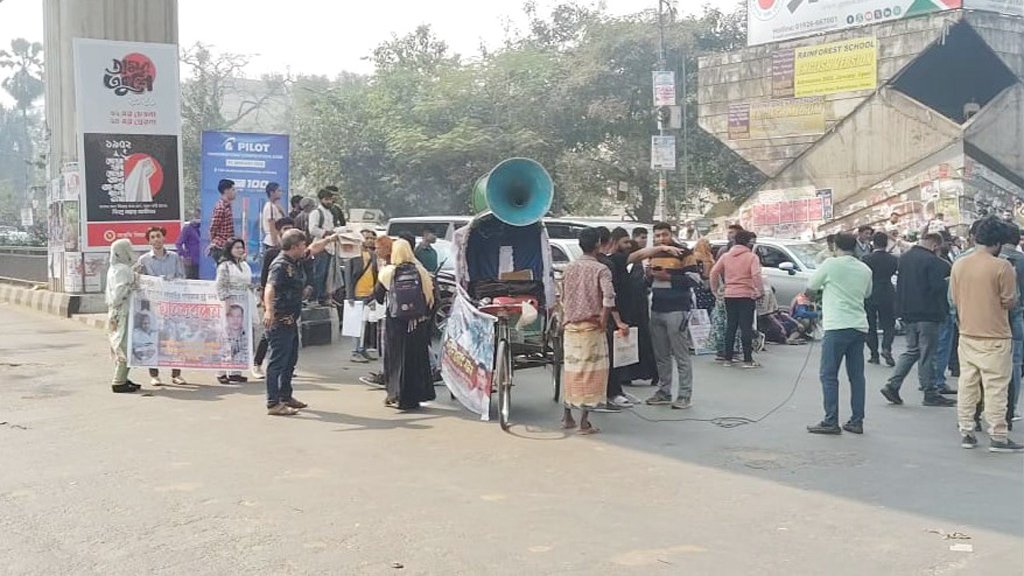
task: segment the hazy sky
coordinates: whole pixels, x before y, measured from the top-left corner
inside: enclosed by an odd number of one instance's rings
[[[252,75],[289,68],[294,73],[336,74],[341,71],[370,72],[372,67],[363,58],[371,53],[372,49],[395,34],[401,35],[424,23],[429,24],[457,53],[473,55],[482,41],[495,46],[502,39],[507,22],[521,26],[523,0],[334,0],[179,0],[179,44],[186,46],[198,41],[211,44],[220,50],[244,54],[257,54],[247,73]],[[7,47],[11,39],[19,36],[39,41],[43,39],[42,0],[0,0],[0,46]],[[609,12],[615,14],[628,14],[657,6],[657,0],[603,0]],[[740,0],[676,0],[684,13],[697,12],[704,3],[730,10]],[[542,11],[555,4],[555,0],[536,0]]]

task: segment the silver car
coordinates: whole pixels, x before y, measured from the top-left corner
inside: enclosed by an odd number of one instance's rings
[[[762,268],[762,274],[776,291],[776,296],[780,306],[788,307],[797,294],[804,291],[810,278],[817,267],[819,256],[826,247],[820,244],[806,241],[764,238],[758,238],[755,245],[755,251],[759,258]],[[724,240],[711,243],[716,250],[726,245]]]

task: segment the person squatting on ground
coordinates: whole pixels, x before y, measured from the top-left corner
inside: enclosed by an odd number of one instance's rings
[[[186,278],[186,271],[182,259],[178,254],[166,250],[165,245],[166,229],[158,227],[150,227],[147,232],[147,237],[151,250],[140,257],[138,264],[141,274],[163,278],[165,280],[180,280]],[[179,385],[184,385],[188,382],[181,376],[181,369],[171,369],[172,384]],[[151,386],[163,386],[159,376],[159,370],[155,368],[150,368]]]
[[[573,409],[580,409],[579,435],[596,434],[600,430],[590,422],[590,412],[603,404],[607,397],[609,358],[606,328],[611,311],[615,305],[615,293],[610,268],[598,260],[600,249],[600,234],[595,228],[580,231],[579,244],[584,255],[567,266],[562,281],[564,372],[562,428],[567,430],[575,429],[577,424],[573,416]],[[629,333],[627,327],[622,332]]]
[[[763,282],[759,258],[752,252],[756,234],[742,229],[735,234],[735,244],[727,253],[722,256],[711,270],[710,279],[712,290],[717,293],[720,285],[724,284],[724,297],[727,319],[723,365],[732,367],[735,350],[734,345],[737,329],[741,332],[744,368],[756,368],[760,366],[753,358],[753,346],[756,300],[761,297],[763,290]]]
[[[111,389],[115,393],[129,393],[138,391],[141,387],[128,379],[129,374],[127,346],[128,336],[128,322],[130,303],[130,296],[135,286],[135,274],[133,270],[134,256],[130,240],[120,239],[112,243],[110,249],[110,265],[107,272],[107,280],[105,292],[105,301],[108,308],[108,337],[115,366]]]
[[[899,392],[904,381],[913,366],[917,363],[919,387],[924,393],[923,405],[935,407],[955,406],[956,402],[941,396],[942,389],[936,389],[935,362],[941,326],[948,317],[947,284],[950,266],[934,253],[943,240],[938,234],[929,234],[922,238],[919,243],[900,256],[897,275],[897,314],[902,319],[906,335],[906,351],[899,357],[894,371],[887,384],[881,389],[881,393],[890,403],[899,405],[903,403]]]
[[[969,255],[959,258],[953,265],[948,293],[956,312],[960,336],[959,341],[960,378],[959,376],[957,410],[962,448],[974,448],[977,444],[974,415],[978,403],[984,394],[984,415],[989,427],[990,452],[1019,452],[1024,447],[1008,438],[1007,407],[1011,371],[1020,368],[1013,365],[1012,333],[1008,315],[1017,305],[1018,292],[1013,266],[1006,260],[998,257],[1007,234],[1006,225],[994,217],[985,217],[976,229],[976,249]]]
[[[808,432],[815,434],[840,434],[843,430],[862,435],[865,410],[864,344],[868,324],[864,304],[872,291],[872,273],[868,266],[855,257],[856,239],[852,234],[842,233],[835,236],[835,255],[821,262],[808,284],[807,293],[822,291],[824,337],[821,344],[820,377],[822,386],[825,417],[821,422],[807,427]],[[839,428],[839,369],[844,360],[851,391],[851,416],[848,422]]]
[[[692,289],[701,284],[697,266],[683,267],[683,259],[691,255],[689,250],[676,244],[669,224],[660,221],[654,225],[654,246],[636,251],[629,255],[628,262],[635,264],[651,259],[650,273],[652,281],[651,335],[659,377],[658,391],[644,402],[649,405],[670,405],[675,409],[688,409],[692,403],[693,369],[690,354],[689,317],[692,306]],[[672,401],[673,361],[675,365],[679,381],[677,399]]]

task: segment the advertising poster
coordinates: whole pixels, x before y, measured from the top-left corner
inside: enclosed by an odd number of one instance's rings
[[[676,104],[676,98],[675,75],[673,71],[654,71],[653,76],[654,106],[672,106]]]
[[[874,90],[877,86],[877,39],[872,36],[812,46],[796,48],[794,52],[793,84],[795,97],[819,96],[861,90]]]
[[[75,190],[75,178],[85,191],[74,199],[84,201],[82,213],[84,227],[83,250],[100,251],[119,238],[127,238],[136,246],[146,246],[145,230],[152,226],[166,227],[170,241],[176,239],[181,226],[183,201],[180,177],[180,93],[177,46],[172,44],[143,43],[74,38],[74,64],[79,146],[80,171],[65,171],[65,187],[69,195]]]
[[[84,291],[87,293],[97,293],[102,292],[107,267],[108,255],[104,253],[85,253],[83,257],[84,279]]]
[[[158,277],[140,276],[137,289],[132,294],[129,315],[129,366],[152,368],[179,368],[234,371],[248,370],[252,366],[253,347],[251,299],[249,293],[241,292],[224,301],[220,300],[214,283],[190,280],[166,281]]]
[[[748,0],[748,46],[760,45],[889,21],[960,8],[962,0],[853,0],[831,1],[769,0]],[[993,0],[1001,4],[1008,0]]]
[[[62,255],[64,256],[63,265],[64,292],[71,293],[82,293],[84,290],[84,275],[82,253],[78,252],[66,252]]]
[[[289,212],[289,138],[285,135],[207,131],[202,133],[201,194],[201,244],[204,255],[209,243],[210,222],[215,205],[220,199],[218,184],[221,179],[229,179],[235,182],[236,198],[232,205],[235,235],[246,241],[249,262],[254,274],[259,274],[262,232],[260,225],[260,214],[267,200],[266,187],[270,182],[278,182],[284,192],[280,204],[285,214]],[[202,260],[200,267],[200,279],[213,279],[215,275],[215,263],[208,257]]]
[[[716,352],[716,348],[712,340],[712,324],[707,310],[698,308],[692,311],[689,320],[689,333],[694,350],[695,355],[707,355]]]
[[[495,332],[494,318],[476,311],[462,296],[455,296],[445,332],[442,338],[441,365],[442,378],[453,395],[469,410],[481,416],[481,420],[489,420],[490,401],[494,362]]]
[[[654,170],[667,170],[671,171],[676,169],[676,142],[674,136],[652,136],[651,159],[651,168]]]
[[[743,140],[750,139],[750,104],[730,104],[728,112],[728,138],[731,140]]]
[[[794,77],[795,57],[794,50],[790,49],[773,51],[772,58],[772,99],[785,98],[795,97]]]
[[[824,99],[818,97],[813,98],[798,98],[779,100],[769,100],[730,105],[729,112],[729,136],[730,140],[762,139],[823,134],[826,128]]]

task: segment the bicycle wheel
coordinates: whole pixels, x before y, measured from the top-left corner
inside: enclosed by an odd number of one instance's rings
[[[498,412],[499,422],[502,430],[507,430],[509,426],[510,412],[511,388],[511,374],[508,344],[505,340],[500,340],[496,349],[494,382],[498,398]]]
[[[551,339],[552,353],[553,387],[553,401],[558,402],[560,399],[560,392],[562,377],[562,373],[564,362],[563,336],[559,335]]]

